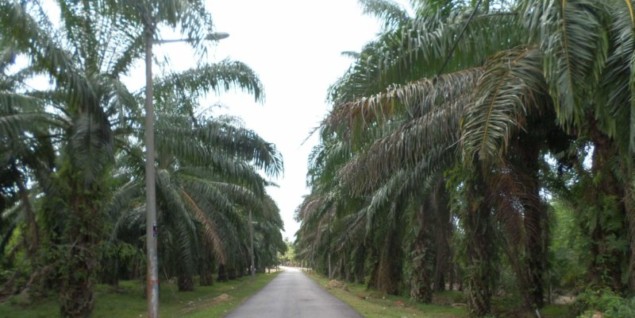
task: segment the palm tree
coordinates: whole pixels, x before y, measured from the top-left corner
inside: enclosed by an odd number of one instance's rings
[[[119,79],[128,69],[138,50],[130,49],[138,46],[139,33],[130,28],[118,27],[114,21],[107,18],[106,9],[96,3],[75,4],[60,2],[61,22],[65,31],[57,33],[38,1],[24,5],[17,2],[3,1],[0,22],[5,30],[4,37],[15,47],[16,51],[29,56],[32,70],[49,77],[54,85],[54,90],[38,93],[53,110],[53,114],[60,119],[48,133],[60,156],[49,182],[42,184],[47,200],[44,206],[50,222],[57,218],[64,221],[51,234],[51,242],[57,245],[54,253],[62,257],[64,266],[61,266],[61,301],[63,314],[69,316],[84,316],[92,310],[93,300],[92,287],[96,271],[95,248],[103,233],[100,210],[102,202],[108,197],[107,182],[108,172],[113,162],[113,115],[135,109],[136,103]],[[126,122],[114,122],[123,126]]]
[[[556,140],[566,140],[564,131],[583,137],[591,126],[593,143],[600,146],[595,164],[602,167],[612,152],[601,149],[615,149],[610,140],[618,135],[610,129],[617,124],[604,110],[594,111],[593,107],[604,103],[582,103],[592,97],[609,96],[613,111],[628,114],[629,89],[621,85],[606,86],[606,91],[599,90],[605,74],[630,74],[622,63],[631,51],[614,39],[630,39],[627,16],[631,11],[629,1],[620,14],[609,14],[606,5],[588,1],[569,1],[564,8],[560,2],[533,3],[524,1],[495,7],[479,0],[465,15],[454,15],[444,11],[431,17],[425,5],[416,11],[424,14],[408,24],[409,28],[399,27],[402,15],[393,10],[386,16],[397,17],[396,31],[387,31],[363,50],[358,60],[330,92],[335,108],[325,122],[325,127],[334,127],[339,136],[357,138],[362,134],[379,137],[368,146],[368,140],[363,139],[360,153],[343,169],[345,182],[362,189],[376,189],[405,167],[423,166],[423,175],[450,168],[456,163],[470,167],[454,187],[461,187],[468,203],[463,219],[468,238],[468,263],[479,276],[470,275],[470,302],[473,313],[480,315],[488,313],[491,288],[488,277],[491,272],[493,228],[489,220],[497,219],[506,236],[504,244],[529,308],[542,306],[542,276],[545,270],[546,208],[539,195],[540,155],[551,148]],[[621,191],[619,187],[608,194],[632,203],[632,190]],[[624,167],[630,167],[629,151],[622,150]],[[593,125],[587,125],[587,114],[595,112]],[[584,79],[583,85],[573,87],[573,78]],[[558,118],[559,127],[547,124],[551,118]],[[374,134],[378,126],[385,127],[388,133]],[[610,47],[619,47],[615,55],[608,54]],[[477,239],[472,236],[476,233],[491,233]],[[628,128],[623,136],[631,136]],[[628,123],[620,127],[633,127]]]
[[[265,194],[266,181],[255,171],[259,167],[273,177],[282,170],[282,164],[280,156],[273,146],[260,138],[253,132],[242,127],[232,118],[192,118],[188,116],[159,112],[157,126],[157,152],[158,156],[157,179],[159,221],[161,222],[160,249],[165,260],[162,264],[165,272],[177,274],[179,290],[193,290],[193,275],[199,265],[196,255],[207,253],[206,248],[214,252],[213,261],[222,266],[237,261],[231,257],[238,251],[245,251],[247,232],[246,212],[250,209],[254,212],[262,237],[263,252],[282,241],[279,234],[282,224],[276,206]],[[136,182],[129,188],[141,188],[143,158],[135,157],[125,160],[136,165],[121,171],[126,174],[133,170],[136,175],[129,176],[131,182]],[[126,200],[132,204],[120,214],[119,218],[128,218],[129,211],[139,213],[144,209],[132,209],[133,204],[140,201],[140,197],[129,196]],[[142,152],[138,149],[128,153],[133,156],[139,156]],[[143,216],[137,216],[135,220],[143,222]],[[178,107],[168,108],[174,112]],[[164,107],[159,103],[159,110]],[[185,138],[189,143],[182,143]],[[209,262],[213,259],[202,260]]]
[[[0,139],[2,143],[0,150],[1,158],[0,173],[2,181],[0,185],[0,212],[16,204],[20,204],[24,213],[25,226],[22,230],[25,234],[24,241],[28,256],[32,258],[39,245],[39,230],[26,183],[30,175],[30,171],[45,169],[44,164],[51,161],[50,145],[46,141],[40,138],[44,133],[48,117],[43,110],[42,104],[38,99],[18,92],[24,88],[21,84],[25,77],[29,76],[29,70],[12,74],[7,69],[13,65],[15,58],[15,54],[10,46],[4,44],[0,62]],[[5,247],[18,224],[0,224],[3,229],[2,242],[0,246],[0,255],[4,255]]]
[[[61,0],[58,4],[61,13],[60,32],[38,2],[23,5],[16,1],[1,1],[0,23],[3,27],[3,39],[9,42],[16,51],[31,58],[30,70],[49,76],[54,86],[52,90],[32,93],[44,100],[56,121],[46,132],[46,140],[50,140],[60,157],[48,175],[38,177],[45,196],[44,213],[51,244],[56,247],[49,256],[64,260],[55,264],[61,265],[61,301],[63,314],[67,316],[85,316],[92,310],[93,302],[92,286],[97,272],[96,243],[105,237],[103,207],[110,197],[109,178],[117,148],[131,141],[121,136],[130,136],[133,127],[141,127],[135,120],[139,113],[137,100],[119,80],[143,52],[143,19],[135,15],[138,10],[129,10],[129,2],[69,3]],[[193,94],[237,83],[260,98],[262,88],[259,82],[253,80],[253,73],[242,64],[229,61],[220,65],[221,69],[209,67],[182,76]],[[156,12],[158,21],[152,20],[152,24],[163,21],[175,26],[180,20],[188,36],[195,41],[204,38],[194,31],[207,32],[212,21],[200,2],[164,2],[139,3],[146,12]],[[237,70],[228,77],[208,76],[212,72],[223,71],[223,67]]]

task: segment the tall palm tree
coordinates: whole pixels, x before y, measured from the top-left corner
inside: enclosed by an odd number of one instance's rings
[[[410,28],[397,27],[395,32],[386,32],[363,50],[358,60],[330,92],[335,108],[325,122],[327,127],[335,127],[340,136],[357,138],[364,133],[372,135],[378,125],[394,129],[394,133],[384,134],[354,158],[346,169],[355,185],[364,189],[376,188],[405,166],[426,165],[424,173],[429,174],[436,169],[446,170],[459,160],[470,167],[462,184],[469,204],[463,226],[471,233],[491,233],[492,229],[487,220],[495,218],[504,226],[507,246],[522,253],[509,253],[511,265],[526,262],[527,266],[514,265],[520,287],[526,296],[526,306],[532,308],[542,306],[542,286],[547,233],[545,204],[539,198],[539,163],[541,154],[552,148],[549,144],[567,131],[585,137],[587,128],[598,147],[596,164],[601,167],[611,152],[601,148],[615,149],[610,140],[617,137],[622,145],[629,144],[615,134],[616,123],[600,106],[609,101],[615,110],[629,115],[630,96],[623,80],[618,87],[604,84],[607,90],[600,90],[606,74],[630,74],[624,63],[628,45],[618,45],[617,38],[628,40],[631,35],[627,18],[632,10],[628,1],[619,5],[621,14],[610,14],[606,5],[590,1],[547,2],[535,3],[528,1],[492,6],[489,1],[478,1],[463,15],[444,12],[433,15],[424,9],[424,15],[410,23]],[[493,257],[489,239],[468,240],[468,254],[473,266],[487,266],[470,276],[471,309],[478,315],[487,314],[491,288],[488,284],[489,263]],[[622,150],[625,175],[631,176],[629,168],[632,157],[630,150]],[[632,193],[619,188],[608,195],[625,198],[624,202],[632,202]],[[574,87],[572,78],[581,78],[584,84]],[[413,119],[396,125],[405,113]],[[627,124],[625,136],[631,136],[632,124]],[[592,125],[588,125],[588,114],[595,114]],[[559,127],[546,124],[556,117]],[[401,22],[401,14],[388,15]],[[597,103],[596,97],[613,96]]]
[[[50,141],[59,157],[47,174],[37,179],[45,194],[44,213],[53,249],[51,258],[63,260],[55,264],[61,265],[61,299],[63,316],[84,316],[90,313],[94,302],[92,288],[97,270],[95,246],[105,235],[102,209],[110,196],[108,185],[116,148],[131,141],[123,136],[131,135],[133,127],[142,127],[135,120],[140,112],[134,95],[119,81],[143,53],[144,21],[154,25],[164,22],[173,27],[182,22],[182,29],[195,43],[211,28],[211,19],[200,2],[167,1],[135,3],[111,1],[107,2],[73,2],[59,1],[57,5],[61,13],[60,24],[53,23],[39,2],[24,3],[6,0],[1,2],[2,12],[0,16],[3,38],[19,53],[30,57],[30,70],[49,77],[53,86],[51,90],[41,90],[33,93],[44,100],[51,114],[57,119],[47,131],[46,139]],[[212,67],[202,68],[198,73],[183,74],[184,83],[194,94],[224,87],[229,83],[239,83],[259,99],[262,87],[259,82],[253,80],[253,73],[242,64],[229,61],[219,66],[236,70],[231,76],[223,78],[218,74],[208,75],[220,69]],[[142,20],[149,15],[137,16],[138,12],[153,12],[157,15],[149,20]]]
[[[102,234],[101,203],[109,196],[106,187],[109,170],[113,162],[113,115],[135,109],[137,104],[119,79],[129,68],[132,60],[139,51],[130,48],[138,47],[140,32],[120,26],[106,16],[106,8],[99,3],[58,3],[63,33],[55,27],[39,2],[24,4],[12,1],[1,1],[2,13],[0,21],[5,31],[4,36],[15,48],[17,52],[28,55],[34,71],[49,77],[53,85],[53,90],[39,93],[60,119],[49,133],[60,156],[49,182],[42,185],[48,202],[44,204],[50,222],[57,218],[64,221],[57,230],[53,230],[51,242],[60,244],[53,252],[63,259],[61,274],[61,301],[63,314],[69,316],[85,316],[91,311],[94,303],[92,288],[96,271],[95,248]],[[125,122],[115,122],[121,125],[125,128]]]
[[[268,183],[258,174],[257,169],[264,169],[271,177],[281,172],[282,166],[281,158],[274,146],[264,141],[252,131],[241,127],[232,118],[192,118],[188,116],[159,112],[157,126],[157,152],[158,156],[157,179],[159,221],[163,224],[160,239],[164,271],[178,275],[179,290],[193,290],[193,273],[199,265],[195,256],[207,248],[214,252],[214,262],[224,266],[237,261],[231,258],[236,252],[232,248],[245,251],[248,234],[247,211],[252,210],[258,222],[257,234],[264,236],[261,242],[264,251],[282,243],[281,235],[276,236],[282,226],[278,212],[270,198],[265,195],[265,187]],[[134,165],[121,171],[128,174],[131,170],[136,173],[127,177],[138,185],[130,187],[141,188],[143,159],[138,157],[142,151],[128,151],[133,158],[125,160]],[[144,209],[131,209],[141,198],[132,196],[126,199],[131,205],[122,210],[121,218],[127,218],[130,212],[140,213]],[[136,220],[143,222],[143,216],[137,216]],[[179,107],[172,107],[172,113]],[[183,139],[189,140],[184,144]]]

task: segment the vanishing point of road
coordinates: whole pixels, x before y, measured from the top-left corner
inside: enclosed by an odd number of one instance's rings
[[[226,316],[226,318],[349,318],[363,318],[349,306],[330,294],[298,269],[290,268],[286,269],[260,291],[235,310]]]

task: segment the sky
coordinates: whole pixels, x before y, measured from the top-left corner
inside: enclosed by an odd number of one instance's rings
[[[297,0],[208,0],[207,4],[213,16],[216,32],[227,32],[231,36],[218,42],[211,50],[209,58],[211,62],[228,58],[245,63],[257,73],[265,88],[265,102],[257,105],[249,95],[230,92],[215,96],[208,102],[224,104],[223,109],[215,109],[212,114],[226,113],[242,117],[246,127],[255,131],[267,141],[275,144],[283,156],[285,169],[283,177],[271,180],[277,183],[279,187],[269,187],[268,192],[278,205],[285,227],[284,237],[293,241],[299,225],[293,218],[295,210],[309,190],[306,186],[306,179],[308,155],[318,140],[317,135],[307,139],[313,128],[317,127],[330,108],[326,100],[328,87],[343,75],[353,60],[340,54],[344,51],[359,51],[381,28],[375,17],[363,15],[357,0],[323,0],[319,1]],[[180,61],[173,56],[172,60],[184,63],[192,61]],[[174,49],[161,48],[170,51]]]
[[[224,105],[220,108],[212,108],[212,115],[228,114],[240,117],[246,127],[255,131],[266,140],[275,144],[283,156],[285,168],[284,175],[271,181],[277,183],[279,187],[269,187],[268,192],[278,205],[285,226],[284,237],[292,241],[300,225],[293,218],[295,211],[309,190],[305,185],[309,152],[318,142],[317,135],[308,136],[331,109],[326,100],[328,87],[344,74],[353,61],[340,53],[346,51],[358,51],[380,31],[380,25],[374,17],[363,15],[357,0],[207,0],[207,5],[214,19],[215,31],[230,33],[229,37],[216,43],[202,62],[194,58],[186,43],[155,45],[154,51],[159,59],[169,55],[170,61],[169,66],[155,66],[155,73],[175,71],[195,67],[197,63],[213,63],[227,58],[245,63],[257,73],[264,86],[266,95],[264,103],[255,103],[249,95],[239,92],[231,92],[209,97],[202,106]],[[141,59],[125,83],[134,89],[141,89],[144,85],[144,65]],[[33,86],[37,87],[49,85],[46,79],[40,78]],[[47,10],[57,10],[53,2],[44,2]],[[409,0],[395,0],[407,9]],[[174,38],[167,34],[161,33],[163,39]],[[60,13],[52,12],[51,17],[55,18]],[[590,156],[585,162],[590,162]]]
[[[293,241],[300,225],[293,219],[295,211],[309,191],[306,185],[306,177],[309,153],[318,141],[318,135],[309,135],[331,109],[326,100],[328,87],[344,74],[353,60],[340,53],[346,51],[358,51],[380,31],[380,25],[375,17],[364,15],[357,0],[207,0],[207,6],[213,17],[215,32],[229,32],[229,37],[214,43],[204,61],[196,59],[186,43],[156,44],[153,49],[157,60],[169,59],[169,66],[154,66],[155,77],[163,73],[178,71],[193,67],[198,63],[213,63],[227,58],[245,63],[256,72],[265,89],[265,101],[257,104],[249,94],[234,91],[211,96],[200,105],[205,109],[211,109],[211,115],[230,114],[241,118],[246,128],[252,129],[267,141],[276,145],[284,160],[284,175],[272,180],[278,187],[268,187],[267,191],[277,204],[284,223],[283,237]],[[125,81],[132,89],[141,89],[144,85],[145,67],[141,59]],[[163,29],[160,35],[162,39],[174,38],[174,33]],[[48,10],[56,10],[52,3],[44,2]],[[396,3],[406,4],[408,0],[397,0]],[[51,18],[57,17],[58,13],[52,11]],[[219,109],[211,105],[223,105]]]

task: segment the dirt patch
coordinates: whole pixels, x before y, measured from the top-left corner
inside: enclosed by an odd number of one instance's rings
[[[332,289],[330,288],[346,289],[346,284],[337,280],[331,280],[326,284],[326,288]]]
[[[183,310],[183,313],[189,313],[197,310],[201,308],[205,308],[213,306],[220,303],[231,301],[233,297],[225,293],[224,293],[210,299],[200,299],[193,301],[188,302]]]
[[[215,304],[228,301],[231,300],[232,297],[229,295],[224,293],[218,296],[213,298],[211,302],[213,304]]]
[[[553,300],[553,304],[560,305],[566,305],[571,304],[575,302],[576,298],[575,296],[567,295],[560,295],[562,296],[558,296]]]

